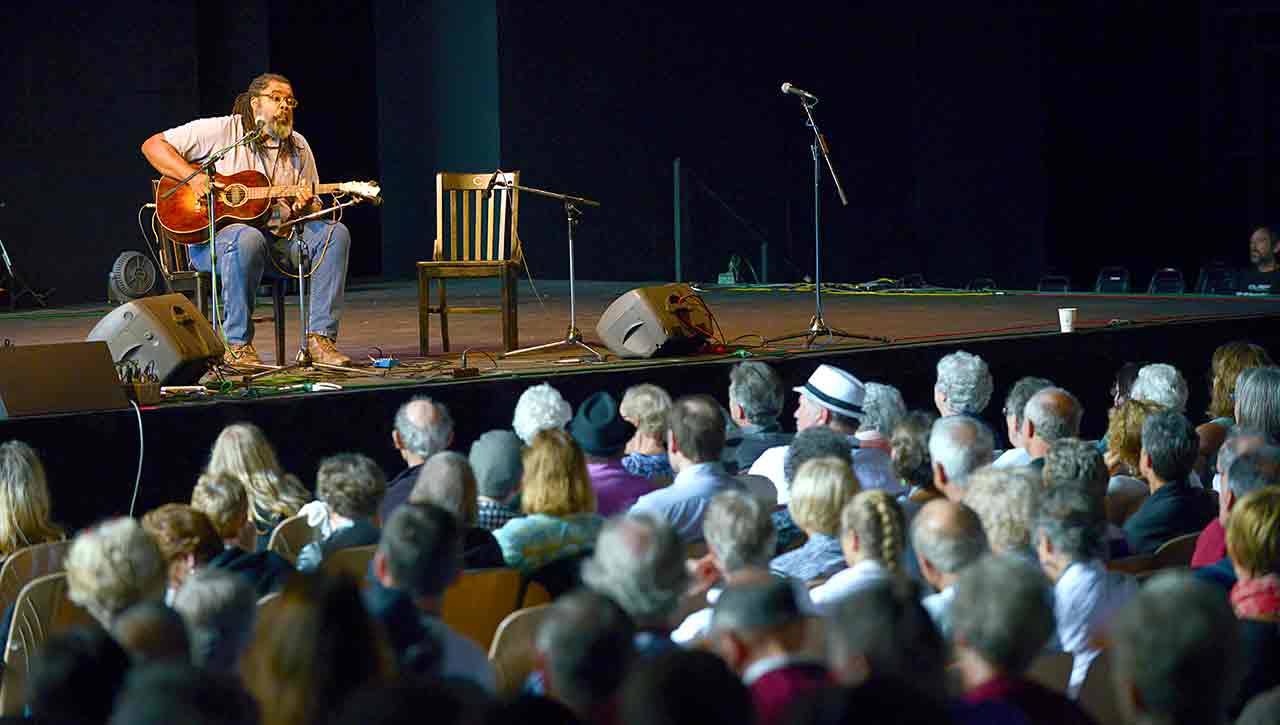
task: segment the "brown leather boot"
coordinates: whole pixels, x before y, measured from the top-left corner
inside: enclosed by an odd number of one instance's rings
[[[262,366],[262,362],[252,343],[238,344],[228,343],[225,348],[223,359],[223,363],[232,367],[243,367]]]
[[[336,366],[350,366],[352,362],[351,358],[341,353],[336,347],[334,340],[320,334],[310,333],[307,337],[307,350],[313,362]]]

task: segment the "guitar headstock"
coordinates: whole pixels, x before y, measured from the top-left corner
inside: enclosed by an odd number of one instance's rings
[[[361,182],[354,181],[340,183],[337,188],[340,192],[362,197],[368,199],[379,199],[381,191],[379,184],[373,181],[369,181]]]

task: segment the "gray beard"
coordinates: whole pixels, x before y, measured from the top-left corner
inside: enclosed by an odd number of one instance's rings
[[[263,128],[267,135],[277,142],[287,139],[292,133],[292,122],[281,122],[268,119],[261,119],[265,122]]]

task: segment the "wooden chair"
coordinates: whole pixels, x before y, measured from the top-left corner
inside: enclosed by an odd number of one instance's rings
[[[369,565],[377,549],[377,544],[339,549],[328,554],[322,562],[320,567],[323,572],[330,575],[344,576],[354,579],[362,590],[366,588],[370,582],[368,575]]]
[[[296,564],[297,558],[303,547],[314,540],[315,532],[308,523],[305,516],[296,515],[286,519],[276,526],[269,539],[267,549],[277,553],[291,562]]]
[[[470,638],[485,650],[489,649],[498,626],[507,615],[519,608],[522,578],[518,570],[508,568],[466,570],[445,592],[441,616],[443,621],[456,632]]]
[[[510,614],[500,623],[494,636],[488,655],[497,677],[497,695],[501,698],[518,695],[527,676],[534,670],[536,662],[536,634],[550,609],[549,604],[521,609]]]
[[[1091,662],[1077,698],[1078,704],[1092,716],[1097,723],[1118,723],[1124,721],[1115,693],[1111,673],[1110,652],[1105,649]]]
[[[1036,657],[1026,674],[1028,678],[1060,694],[1065,694],[1068,688],[1073,666],[1074,658],[1071,653],[1063,652],[1045,652]]]
[[[429,320],[431,314],[440,314],[442,349],[449,352],[448,317],[449,313],[500,313],[503,349],[510,352],[518,347],[517,313],[518,295],[517,279],[522,257],[521,241],[518,235],[518,191],[495,188],[485,200],[484,193],[494,173],[441,173],[436,174],[436,231],[432,260],[417,262],[418,279],[419,353],[427,356],[429,348]],[[446,281],[451,278],[498,278],[501,288],[501,307],[457,307],[447,305]],[[519,184],[519,172],[507,172],[497,176],[499,181],[509,184]],[[432,283],[439,280],[439,302],[433,306],[430,301]]]
[[[7,558],[0,569],[0,613],[16,602],[21,591],[30,582],[39,577],[63,571],[63,562],[70,545],[70,541],[56,541],[25,547],[16,551]]]
[[[26,687],[32,660],[43,644],[50,636],[81,625],[93,625],[95,622],[89,613],[68,599],[65,571],[38,577],[24,587],[17,598],[12,624],[4,655],[4,673],[0,683],[0,714],[10,716],[23,714],[26,703]]]
[[[1176,537],[1160,545],[1153,554],[1155,562],[1155,568],[1161,569],[1166,568],[1188,568],[1194,553],[1199,532],[1194,532]]]

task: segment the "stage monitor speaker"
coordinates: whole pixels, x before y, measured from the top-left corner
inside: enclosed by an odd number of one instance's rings
[[[128,409],[129,404],[121,385],[107,345],[102,342],[76,342],[70,343],[0,347],[0,419],[59,413]]]
[[[634,289],[619,297],[604,312],[596,328],[598,336],[613,353],[624,358],[647,358],[656,356],[688,354],[703,346],[708,338],[713,336],[712,325],[708,311],[701,299],[687,284],[669,284]]]
[[[141,372],[151,367],[162,385],[183,385],[196,383],[212,364],[222,357],[224,348],[209,322],[183,294],[169,294],[135,300],[118,307],[101,320],[89,333],[87,340],[107,342],[115,362],[133,361]]]

